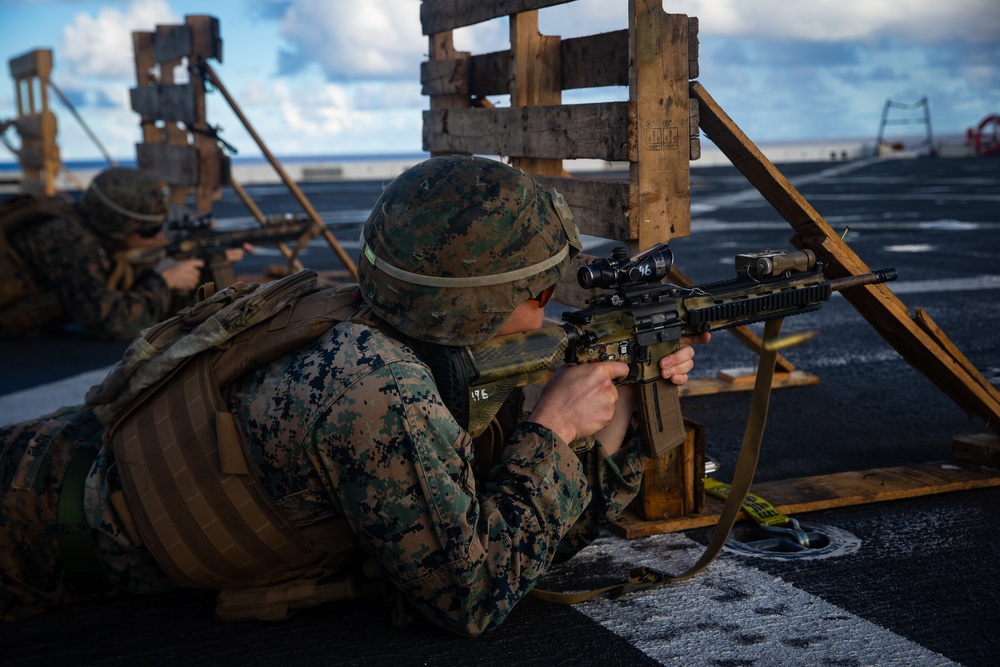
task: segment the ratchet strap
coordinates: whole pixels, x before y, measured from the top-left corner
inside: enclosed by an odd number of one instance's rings
[[[783,514],[769,502],[763,498],[748,492],[741,505],[742,510],[752,518],[756,523],[768,526],[781,526],[789,523],[789,517]],[[706,477],[704,481],[705,493],[722,500],[726,500],[731,492],[731,486],[715,479]]]
[[[720,553],[731,532],[753,480],[761,447],[762,438],[767,415],[777,351],[768,349],[767,342],[777,338],[784,318],[768,320],[765,326],[762,348],[751,401],[751,407],[742,445],[730,487],[716,528],[707,547],[696,563],[680,574],[672,576],[648,567],[641,567],[631,570],[629,580],[595,590],[571,593],[532,589],[531,594],[544,600],[566,604],[575,604],[606,593],[611,598],[664,584],[684,581],[693,577],[705,569]]]

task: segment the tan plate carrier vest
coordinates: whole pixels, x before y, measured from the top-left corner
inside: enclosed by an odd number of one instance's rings
[[[245,444],[223,399],[222,388],[248,370],[303,347],[339,322],[350,320],[374,325],[378,319],[356,299],[356,285],[332,290],[317,288],[315,272],[303,271],[260,288],[238,284],[149,330],[129,348],[121,365],[87,395],[88,403],[108,427],[105,436],[115,455],[124,488],[124,497],[111,498],[133,538],[142,543],[171,577],[183,586],[219,590],[215,615],[223,620],[282,619],[296,609],[331,600],[357,597],[366,583],[359,576],[330,580],[357,556],[355,542],[345,519],[338,518],[300,529],[287,520],[251,471]],[[178,353],[179,359],[155,370],[136,387],[125,386],[142,374],[129,366],[130,352],[137,347],[148,359],[138,365],[149,367],[169,358],[171,349],[190,342],[205,325],[223,321],[223,338],[232,330],[240,331],[219,344],[210,339]]]

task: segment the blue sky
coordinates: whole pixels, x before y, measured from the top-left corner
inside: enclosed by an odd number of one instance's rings
[[[271,150],[281,156],[303,155],[412,153],[421,151],[421,113],[429,104],[420,93],[419,65],[427,56],[419,21],[419,0],[228,0],[0,0],[0,55],[5,60],[42,46],[54,49],[54,80],[116,159],[132,159],[139,135],[138,116],[129,109],[128,90],[135,82],[130,32],[183,21],[184,15],[206,13],[220,18],[224,62],[215,65],[220,77]],[[990,113],[1000,113],[1000,3],[996,0],[811,0],[665,0],[665,10],[700,17],[700,81],[756,143],[818,139],[874,139],[886,99],[910,104],[928,96],[936,136],[959,135]],[[577,0],[567,5],[540,10],[540,32],[567,38],[627,27],[627,0]],[[478,54],[508,48],[506,22],[492,21],[455,32],[457,47]],[[218,93],[209,96],[209,118],[242,156],[260,154]],[[64,160],[99,159],[101,154],[61,105],[55,101]],[[566,103],[623,98],[627,90],[566,92]],[[16,116],[13,82],[6,67],[8,85],[0,87],[0,120]],[[14,160],[2,149],[0,161]]]

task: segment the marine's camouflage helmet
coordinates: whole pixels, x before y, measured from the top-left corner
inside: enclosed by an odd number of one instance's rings
[[[365,299],[375,313],[404,333],[422,341],[447,345],[474,345],[493,337],[516,307],[558,281],[582,246],[567,204],[555,190],[547,191],[526,173],[495,160],[469,156],[434,157],[405,171],[385,188],[363,228],[358,278]]]
[[[82,202],[83,211],[88,225],[102,236],[120,242],[133,232],[154,232],[161,227],[167,218],[168,210],[162,190],[156,180],[136,169],[116,167],[104,170],[96,176],[86,190]]]

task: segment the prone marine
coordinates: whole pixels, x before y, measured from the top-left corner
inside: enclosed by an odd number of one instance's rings
[[[90,182],[78,207],[29,195],[6,202],[0,212],[0,338],[34,335],[72,325],[100,338],[128,341],[185,305],[200,281],[201,259],[183,259],[159,265],[135,267],[123,257],[125,251],[151,247],[164,242],[163,226],[168,217],[168,208],[158,181],[136,169],[115,167],[103,170]]]
[[[465,156],[434,157],[404,172],[385,188],[363,228],[358,286],[312,292],[251,330],[255,343],[231,344],[211,363],[189,363],[127,410],[105,411],[114,373],[88,394],[88,403],[0,430],[0,581],[0,613],[11,621],[94,595],[159,592],[184,587],[217,590],[216,615],[222,619],[281,619],[299,607],[356,595],[381,585],[436,625],[463,637],[497,628],[553,563],[570,557],[604,531],[638,492],[646,461],[631,425],[636,401],[632,386],[615,384],[628,373],[628,365],[612,361],[560,367],[534,399],[514,390],[488,430],[474,438],[444,405],[428,360],[439,346],[469,345],[542,327],[545,302],[581,247],[577,229],[562,198],[522,172],[495,160]],[[262,352],[290,321],[319,322],[318,315],[296,315],[318,304],[331,320],[304,342],[269,359]],[[693,368],[693,344],[709,342],[703,333],[658,362],[663,377],[680,386]]]

